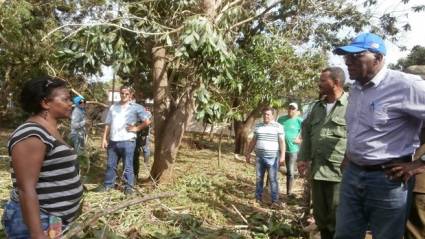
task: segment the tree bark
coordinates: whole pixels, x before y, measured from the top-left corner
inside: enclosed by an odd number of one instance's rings
[[[193,93],[197,86],[189,86],[175,102],[171,102],[169,78],[167,74],[166,51],[163,46],[156,46],[152,48],[153,82],[154,102],[155,146],[154,162],[150,172],[152,177],[156,181],[166,181],[172,174],[172,168],[187,125],[192,118],[194,109],[194,104]],[[222,0],[203,0],[201,6],[205,14],[211,17],[215,16],[214,13]]]
[[[154,162],[151,171],[151,175],[155,181],[166,181],[172,174],[172,168],[187,125],[192,118],[194,109],[193,104],[193,99],[191,93],[182,98],[177,108],[170,112],[165,123],[164,122],[161,134],[155,136],[155,140],[157,140],[161,143],[155,143],[155,149]]]
[[[254,110],[252,110],[248,116],[245,121],[242,121],[234,120],[235,143],[235,146],[234,153],[239,154],[244,154],[247,149],[247,147],[249,143],[249,137],[248,139],[249,134],[252,129],[255,122],[255,120],[260,113],[263,106],[263,104],[259,104]]]
[[[159,172],[166,170],[168,167],[167,162],[171,160],[163,158],[161,154],[162,148],[162,135],[166,118],[168,111],[169,104],[168,103],[169,99],[168,94],[168,87],[169,85],[167,73],[166,54],[165,48],[161,46],[154,46],[151,50],[153,70],[152,75],[153,79],[154,115],[153,113],[154,121],[155,141],[154,160],[153,165],[151,170],[151,174],[155,180],[158,180],[161,175]]]
[[[179,101],[176,106],[175,106],[170,103],[169,92],[169,81],[167,73],[167,64],[165,60],[166,54],[165,48],[161,47],[154,47],[152,50],[153,77],[154,95],[154,110],[155,144],[154,162],[150,172],[152,177],[156,181],[166,181],[172,173],[172,167],[176,157],[179,146],[184,135],[185,129],[192,117],[194,108],[192,91],[186,91]]]

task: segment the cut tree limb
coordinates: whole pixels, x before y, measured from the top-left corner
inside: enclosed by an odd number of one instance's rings
[[[118,205],[106,209],[102,209],[95,213],[94,216],[88,219],[82,224],[80,224],[70,229],[62,238],[65,239],[69,239],[81,233],[82,232],[88,227],[98,222],[99,218],[106,215],[113,213],[121,209],[134,205],[144,202],[156,199],[170,197],[174,196],[178,193],[172,192],[163,192],[165,193],[161,193],[152,195],[148,195],[141,198],[134,198],[120,202]]]
[[[242,219],[245,223],[246,224],[248,225],[249,224],[247,220],[236,207],[232,204],[231,205],[236,212]]]

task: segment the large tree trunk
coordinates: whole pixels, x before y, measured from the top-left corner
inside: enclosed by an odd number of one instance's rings
[[[165,181],[171,176],[173,165],[187,125],[192,118],[194,108],[191,95],[186,95],[181,101],[178,107],[170,112],[165,123],[163,125],[163,129],[160,135],[155,135],[155,140],[157,140],[161,143],[155,143],[155,149],[154,162],[151,171],[152,176],[156,181],[160,180]]]
[[[245,122],[235,120],[234,122],[235,140],[235,148],[234,152],[238,154],[244,154],[247,149],[247,147],[249,143],[249,139],[248,137],[251,130],[254,124],[255,120],[254,118],[254,120],[244,121]]]
[[[254,110],[252,110],[248,116],[245,121],[240,121],[234,120],[235,143],[235,145],[234,153],[240,154],[244,154],[247,149],[249,142],[249,137],[248,139],[249,134],[253,127],[255,122],[255,120],[260,113],[263,106],[263,104],[259,104]]]
[[[155,146],[154,161],[151,170],[151,175],[155,181],[160,181],[158,179],[165,180],[172,174],[172,165],[176,157],[177,152],[184,134],[185,128],[192,117],[194,108],[191,93],[188,91],[180,100],[176,106],[170,104],[170,101],[168,89],[169,85],[167,71],[167,66],[165,58],[166,54],[165,48],[161,47],[154,47],[152,51],[154,99],[154,116],[155,138]]]
[[[193,94],[195,86],[192,86],[186,90],[177,102],[171,102],[169,95],[169,79],[167,74],[166,51],[164,47],[160,46],[152,47],[152,51],[154,106],[155,148],[154,161],[151,170],[151,175],[155,181],[165,181],[172,174],[172,167],[184,134],[185,129],[192,117],[194,109]],[[222,0],[203,0],[202,5],[205,14],[212,18],[216,15],[214,12]],[[170,78],[173,78],[172,73]]]

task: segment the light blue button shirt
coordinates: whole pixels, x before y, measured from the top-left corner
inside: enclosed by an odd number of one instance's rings
[[[78,135],[76,134],[83,135],[85,134],[86,115],[85,110],[81,109],[82,108],[75,107],[72,112],[71,119],[71,130],[70,134],[73,135]]]
[[[353,86],[350,91],[346,116],[348,134],[347,151],[349,157],[356,163],[360,165],[373,165],[387,162],[394,158],[413,154],[414,150],[419,146],[419,139],[418,135],[422,125],[422,121],[425,120],[425,81],[418,76],[404,73],[383,68],[372,80],[363,86],[356,82]]]
[[[131,102],[125,105],[121,105],[120,103],[116,103],[110,107],[105,122],[106,124],[110,125],[110,141],[122,141],[135,140],[136,136],[136,133],[127,131],[127,126],[132,125],[136,125],[137,122],[144,121],[151,118],[151,114],[142,106],[133,102]]]

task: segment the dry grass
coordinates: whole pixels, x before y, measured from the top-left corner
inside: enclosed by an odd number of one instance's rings
[[[285,177],[280,175],[281,200],[286,204],[281,210],[272,210],[266,205],[259,206],[254,204],[255,176],[255,170],[253,166],[244,163],[235,159],[232,150],[232,143],[225,141],[223,147],[223,155],[219,167],[217,160],[217,144],[205,141],[198,142],[185,138],[173,169],[173,177],[169,182],[165,182],[157,186],[138,183],[136,187],[138,192],[134,197],[168,191],[175,191],[178,195],[171,198],[150,201],[144,204],[135,205],[100,218],[98,222],[80,234],[77,238],[162,238],[166,239],[193,238],[302,238],[306,236],[302,231],[303,206],[301,180],[296,180],[295,192],[298,198],[289,199],[284,195]],[[94,212],[119,205],[127,199],[120,189],[104,193],[97,193],[92,190],[103,180],[105,153],[93,147],[90,153],[90,169],[87,175],[83,175],[85,179],[85,185],[88,190],[84,195],[83,213],[76,223],[82,223],[93,216]],[[0,165],[0,197],[2,203],[6,202],[10,188],[10,177],[6,160],[1,160]],[[148,176],[148,168],[141,167],[143,178]],[[83,166],[87,168],[87,163],[82,162]],[[266,195],[265,202],[270,199]],[[4,134],[0,139],[3,143]],[[97,145],[97,139],[92,145]]]

